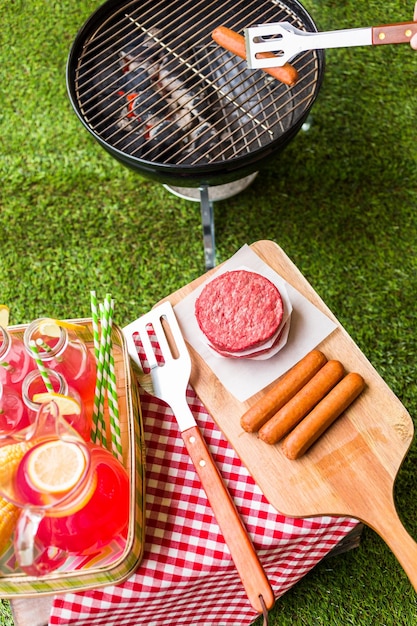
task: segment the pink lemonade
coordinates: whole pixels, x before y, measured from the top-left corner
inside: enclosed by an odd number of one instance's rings
[[[65,415],[64,418],[80,435],[87,443],[90,439],[92,420],[92,414],[87,414],[83,403],[77,391],[67,384],[67,382],[59,372],[47,370],[54,392],[71,397],[77,401],[81,408],[80,414]],[[26,377],[22,387],[22,396],[27,409],[30,423],[34,423],[40,405],[32,401],[35,394],[47,392],[46,387],[41,375],[38,370],[34,370]]]
[[[91,489],[91,485],[87,475],[90,467],[86,445],[80,446],[74,440],[69,444],[78,448],[84,459],[83,470],[80,474],[80,480],[76,487],[72,485],[70,489],[62,488],[53,492],[35,485],[31,479],[30,468],[31,459],[36,455],[37,450],[43,447],[50,442],[57,442],[56,438],[43,439],[37,443],[25,453],[18,466],[13,479],[14,485],[14,498],[16,502],[23,502],[30,507],[38,508],[48,510],[54,507],[63,508],[67,507],[73,509],[83,505],[89,495]],[[51,461],[48,465],[48,470],[52,476],[55,469],[53,456]],[[68,503],[74,499],[74,505]]]
[[[60,358],[56,358],[51,364],[51,369],[60,373],[64,376],[69,386],[77,390],[84,404],[85,409],[91,417],[93,413],[94,400],[96,381],[96,366],[94,357],[84,344],[69,341],[65,349],[65,354]]]
[[[96,378],[96,365],[95,358],[86,345],[74,332],[63,327],[59,327],[60,336],[56,337],[42,335],[39,330],[42,320],[35,320],[26,328],[24,339],[26,350],[31,354],[30,341],[36,341],[40,357],[48,368],[63,375],[69,387],[73,388],[79,393],[87,415],[92,416],[93,412]]]
[[[46,515],[41,520],[35,540],[48,548],[40,559],[48,559],[48,552],[54,551],[78,554],[87,554],[104,546],[117,536],[126,534],[129,520],[129,477],[124,467],[109,451],[91,443],[86,445],[91,455],[91,472],[87,489],[83,489],[83,496],[72,503],[71,498],[66,503],[46,511]],[[32,451],[30,450],[22,460],[17,473],[17,487],[22,497],[30,504],[38,506],[45,501],[45,494],[41,494],[31,483],[25,469],[29,457]],[[67,509],[72,509],[71,514],[64,514]],[[45,568],[49,563],[45,562]]]
[[[0,383],[0,438],[7,436],[28,426],[30,422],[29,419],[28,412],[24,404],[21,396],[13,387],[9,387]]]
[[[0,382],[5,385],[12,387],[19,392],[21,389],[22,383],[27,373],[35,368],[34,362],[25,349],[23,341],[15,335],[0,326]]]

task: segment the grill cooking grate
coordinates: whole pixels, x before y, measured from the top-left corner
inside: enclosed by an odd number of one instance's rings
[[[122,152],[146,161],[164,164],[187,165],[220,163],[252,153],[278,139],[300,119],[314,100],[318,73],[317,51],[309,51],[298,57],[294,64],[301,76],[295,87],[289,88],[261,71],[248,70],[245,62],[217,46],[209,35],[216,26],[224,25],[238,32],[252,24],[276,21],[288,21],[305,31],[306,27],[296,14],[280,1],[265,2],[265,6],[251,7],[246,0],[239,0],[233,4],[188,0],[183,3],[151,0],[140,3],[136,0],[118,5],[113,13],[99,24],[84,42],[75,67],[75,94],[79,110],[90,130],[112,147]]]

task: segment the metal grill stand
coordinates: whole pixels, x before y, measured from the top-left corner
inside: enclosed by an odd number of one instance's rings
[[[209,188],[205,185],[200,187],[201,209],[201,214],[203,230],[203,239],[205,263],[207,270],[213,268],[215,264],[215,238],[214,215],[214,209],[212,201],[209,198]]]
[[[198,188],[184,187],[179,187],[167,185],[163,185],[165,189],[177,196],[188,200],[200,202],[201,217],[202,223],[205,264],[206,270],[212,269],[216,263],[215,233],[214,214],[213,202],[227,199],[239,193],[248,187],[254,180],[259,172],[255,172],[248,176],[233,182],[227,184],[211,186],[206,185],[202,185]]]

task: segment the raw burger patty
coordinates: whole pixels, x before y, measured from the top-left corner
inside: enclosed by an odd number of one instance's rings
[[[277,331],[283,317],[283,303],[280,293],[273,283],[263,276],[256,273],[242,270],[226,272],[208,283],[202,291],[195,304],[195,315],[200,328],[213,347],[228,352],[237,352],[261,345],[273,336]]]

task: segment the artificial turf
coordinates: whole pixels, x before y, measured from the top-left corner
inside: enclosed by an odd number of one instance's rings
[[[100,3],[96,0],[0,0],[0,118],[1,122],[0,173],[0,302],[10,306],[12,324],[24,323],[42,315],[65,318],[90,316],[90,289],[96,289],[100,297],[109,291],[116,300],[115,320],[121,327],[149,309],[156,301],[205,272],[199,205],[172,195],[161,186],[120,165],[98,145],[77,120],[66,94],[65,68],[69,49],[80,27]],[[262,169],[252,186],[235,197],[214,204],[218,261],[225,260],[244,244],[261,239],[275,240],[298,266],[402,402],[415,421],[417,414],[416,362],[417,222],[417,110],[416,95],[417,54],[408,45],[330,50],[326,55],[326,70],[320,94],[312,110],[312,124]],[[360,548],[321,563],[278,602],[271,616],[271,626],[371,626],[417,625],[416,594],[392,553],[372,530],[365,528]],[[303,3],[321,31],[412,20],[413,3],[403,0],[342,0],[309,0]],[[417,538],[417,447],[414,442],[398,475],[395,491],[399,514],[410,533]],[[7,602],[1,604],[0,625],[12,624]]]

